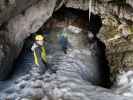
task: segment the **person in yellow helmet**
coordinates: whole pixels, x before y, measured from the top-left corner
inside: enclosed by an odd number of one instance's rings
[[[47,62],[46,53],[46,49],[44,45],[45,45],[44,40],[45,40],[43,35],[36,35],[35,38],[35,42],[32,47],[31,49],[33,52],[34,57],[34,61],[35,65],[39,66],[41,69],[41,73],[43,73],[48,69]]]

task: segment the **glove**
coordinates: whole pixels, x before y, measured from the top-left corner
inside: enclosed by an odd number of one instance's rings
[[[37,49],[38,45],[34,43],[31,48],[32,51],[36,50],[35,49],[36,47]]]

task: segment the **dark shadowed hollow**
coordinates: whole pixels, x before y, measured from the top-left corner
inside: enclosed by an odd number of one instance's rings
[[[111,84],[110,77],[110,67],[108,66],[108,62],[106,58],[105,51],[106,47],[104,43],[98,39],[96,35],[97,35],[102,25],[102,22],[100,16],[95,14],[91,13],[90,22],[89,20],[88,11],[78,10],[71,8],[62,7],[61,9],[55,12],[54,13],[52,17],[38,30],[37,34],[41,34],[50,33],[45,35],[47,35],[47,42],[49,42],[53,43],[54,41],[51,42],[52,39],[57,38],[53,35],[51,35],[52,32],[50,31],[57,31],[56,28],[60,31],[62,30],[62,28],[69,26],[67,25],[72,25],[81,28],[86,36],[86,38],[85,38],[88,44],[93,45],[94,45],[93,48],[96,53],[98,68],[98,70],[102,78],[102,80],[98,83],[92,82],[92,84],[97,85],[99,85],[106,88],[110,88]],[[34,41],[34,35],[36,34],[31,34],[31,36],[26,39],[25,40],[22,51],[21,52],[18,58],[15,62],[15,66],[10,76],[21,75],[23,75],[29,72],[31,68],[26,66],[32,65],[34,63],[33,56],[31,49],[30,49]],[[93,40],[91,42],[88,37],[87,39],[88,34],[87,36],[88,31],[92,33],[94,36]],[[50,55],[51,51],[50,53],[48,49],[48,52]],[[89,81],[89,79],[85,79],[88,81]]]

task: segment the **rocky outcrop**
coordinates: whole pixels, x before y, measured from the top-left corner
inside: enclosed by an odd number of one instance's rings
[[[11,44],[8,40],[9,39],[4,36],[4,35],[0,35],[0,77],[1,75],[0,79],[2,80],[8,77],[5,77],[10,73],[12,69],[11,64],[13,64],[13,59],[15,59],[15,54],[14,56],[15,52],[17,55],[17,52],[15,46]],[[4,31],[3,33],[5,33]]]
[[[47,99],[60,99],[58,98],[73,100],[88,100],[89,97],[91,100],[100,99],[105,100],[109,99],[124,100],[132,100],[132,98],[127,97],[123,97],[113,94],[109,91],[102,88],[96,87],[91,85],[90,82],[92,82],[90,72],[86,66],[92,62],[85,62],[87,65],[83,65],[83,61],[81,65],[75,61],[76,58],[70,61],[68,59],[72,59],[71,56],[67,57],[59,58],[54,67],[57,67],[57,72],[49,82],[49,78],[46,79],[47,75],[42,76],[38,75],[36,67],[32,74],[35,73],[37,77],[30,75],[23,76],[27,78],[19,77],[20,81],[13,83],[1,83],[1,86],[9,86],[6,91],[1,89],[2,99],[5,98],[7,99],[21,97],[19,98],[30,96],[38,99],[42,98]],[[76,9],[89,10],[89,0],[22,0],[1,0],[0,3],[0,44],[0,80],[4,79],[9,73],[12,68],[13,61],[18,55],[22,48],[24,39],[30,35],[31,33],[35,32],[46,22],[49,17],[51,17],[54,11],[59,9],[63,4],[67,7],[71,7]],[[99,31],[98,37],[105,43],[106,47],[107,57],[110,64],[113,70],[118,69],[125,66],[132,67],[133,63],[132,56],[133,55],[132,42],[133,42],[132,37],[133,29],[132,31],[133,13],[133,9],[132,0],[126,0],[126,2],[115,2],[115,0],[97,0],[92,3],[92,13],[97,14],[102,18],[103,25],[100,32]],[[128,35],[123,34],[118,27],[124,22],[129,23],[124,30],[129,29]],[[77,58],[79,62],[85,59],[82,55],[81,58]],[[83,52],[76,51],[75,55],[86,52],[81,50]],[[95,73],[92,73],[92,77],[97,78],[99,76],[95,76],[96,71]],[[39,85],[46,83],[42,87]],[[74,65],[73,65],[71,61],[74,61]],[[63,70],[66,68],[71,70]],[[47,77],[52,77],[52,74]],[[35,81],[36,86],[33,85]],[[40,89],[35,90],[36,87]],[[40,79],[45,81],[39,81]],[[27,87],[32,86],[29,88]],[[120,34],[117,33],[120,32]]]
[[[133,83],[132,85],[133,77],[132,79],[133,73],[133,71],[131,70],[129,71],[122,71],[118,74],[120,75],[117,75],[117,81],[116,81],[114,86],[113,87],[114,92],[121,95],[127,96],[131,96],[132,98],[133,94],[132,96],[132,91]]]
[[[1,83],[0,84],[0,96],[1,94],[0,100],[9,99],[14,100],[18,99],[35,100],[44,100],[61,100],[59,99],[66,100],[89,100],[87,99],[94,100],[98,99],[103,100],[113,100],[111,99],[118,100],[132,100],[132,97],[126,97],[114,94],[111,90],[104,89],[97,86],[93,86],[92,83],[100,81],[99,78],[99,73],[97,69],[97,59],[95,53],[96,52],[91,52],[90,49],[86,48],[80,49],[81,50],[77,49],[70,50],[68,54],[65,55],[62,51],[58,50],[59,51],[55,50],[58,48],[51,49],[55,51],[53,53],[48,55],[48,60],[52,70],[55,72],[53,73],[52,71],[52,73],[48,71],[44,74],[40,76],[40,70],[38,66],[33,66],[35,65],[29,66],[28,62],[26,67],[28,67],[31,69],[28,69],[27,73],[20,75],[23,71],[22,70],[19,74],[19,79],[18,76],[16,79],[14,76],[12,80]],[[25,70],[24,66],[20,66],[24,69]]]
[[[100,14],[103,17],[109,15],[113,15],[118,17],[119,18],[125,18],[125,19],[133,21],[133,17],[132,19],[133,13],[132,14],[133,10],[131,1],[132,2],[133,1],[129,0],[127,2],[111,0],[96,0],[92,2],[92,13],[96,14]],[[89,9],[89,0],[68,0],[66,4],[66,7],[70,7],[78,9],[87,10]]]
[[[131,0],[126,0],[126,3],[133,7],[133,1]]]
[[[103,21],[103,25],[99,33],[98,37],[105,43],[106,47],[106,53],[108,60],[113,72],[116,73],[117,73],[121,70],[126,70],[131,69],[133,65],[132,59],[133,51],[132,44],[133,40],[132,42],[133,32],[133,24],[131,23],[126,23],[126,21],[122,22],[119,22],[119,20],[113,16],[110,16],[106,18]]]
[[[39,1],[37,0],[22,0],[24,1],[18,0],[6,0],[8,1],[4,0],[1,0],[0,3],[0,24],[1,26],[3,22],[4,23],[8,21],[12,18],[20,13],[21,13],[31,6],[32,5],[33,5],[37,2]]]
[[[111,0],[96,0],[92,2],[92,13],[97,14],[101,16],[103,25],[98,35],[99,38],[105,43],[106,47],[106,54],[110,65],[114,73],[119,72],[120,69],[125,69],[130,68],[133,66],[132,55],[133,48],[132,47],[133,21],[133,11],[132,0],[119,1]],[[66,4],[67,7],[70,7],[78,9],[87,10],[88,10],[89,6],[89,0],[69,0]],[[121,28],[120,30],[120,26]]]
[[[24,14],[20,14],[12,19],[8,22],[7,28],[10,33],[9,36],[11,40],[12,41],[16,44],[18,44],[18,46],[21,41],[22,43],[24,39],[30,35],[30,33],[36,32],[44,23],[51,15],[52,17],[52,14],[54,10],[56,3],[56,1],[47,1],[43,0],[39,2],[36,5],[32,6],[26,10]]]
[[[5,24],[2,26],[1,27],[4,32],[6,32],[5,37],[9,40],[8,42],[13,45],[14,45],[14,49],[15,47],[18,53],[17,54],[13,52],[10,49],[9,51],[9,56],[7,54],[7,60],[11,53],[15,56],[17,56],[17,55],[21,49],[23,45],[23,41],[26,37],[30,35],[30,33],[36,32],[44,23],[52,14],[54,10],[56,4],[56,0],[51,2],[52,1],[47,1],[43,0],[37,3],[37,4],[30,7],[24,12],[26,13],[20,14],[16,16],[10,20],[9,20],[7,24]],[[5,62],[9,64],[8,66],[0,66],[3,68],[1,68],[2,70],[11,67],[11,66],[10,62]],[[0,33],[4,34],[3,32]],[[1,73],[1,74],[5,75],[2,73]],[[13,48],[9,48],[11,49]],[[13,57],[12,59],[14,59]]]
[[[1,9],[0,20],[2,22],[0,22],[2,30],[5,29],[4,32],[5,30],[7,34],[5,35],[9,40],[11,44],[16,46],[16,48],[21,48],[23,44],[23,40],[33,32],[36,32],[50,16],[52,16],[53,11],[59,9],[64,3],[66,7],[70,7],[78,9],[87,10],[89,9],[89,1],[87,0],[76,0],[78,1],[70,0],[66,1],[64,0],[60,1],[60,0],[55,1],[57,0],[52,1],[48,0],[49,1],[43,0],[39,0],[41,1],[35,0],[26,0],[22,1],[18,0],[10,0],[7,2],[3,0],[0,2],[1,6],[0,11]],[[113,15],[111,16],[116,16],[121,19],[121,18],[125,18],[127,20],[133,21],[132,16],[132,5],[131,0],[127,0],[125,3],[125,5],[130,5],[130,6],[122,8],[121,5],[118,4],[112,1],[104,1],[100,0],[102,1],[96,1],[92,3],[92,11],[94,14],[98,14],[104,19],[108,18],[107,16]],[[4,25],[4,29],[3,27]],[[19,53],[19,50],[18,51]]]

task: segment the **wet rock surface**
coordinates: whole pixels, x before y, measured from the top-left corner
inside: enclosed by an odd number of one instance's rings
[[[0,3],[0,25],[3,25],[1,24],[10,20],[10,19],[20,13],[25,10],[29,7],[37,2],[39,0],[22,0],[24,1],[18,0],[6,0],[8,1],[4,0],[1,0]]]
[[[107,1],[109,0],[95,0],[97,1],[93,1],[92,4],[92,12],[95,14],[101,14],[102,17],[110,15],[115,15],[120,18],[125,18],[125,19],[133,21],[132,17],[133,7],[132,9],[132,4],[131,2],[133,1],[129,0],[120,1],[118,0],[119,1],[111,0]],[[68,0],[66,4],[67,7],[78,8],[78,9],[87,10],[89,9],[89,0]]]
[[[87,0],[76,0],[78,1],[70,0],[66,1],[64,0],[60,1],[60,0],[49,1],[43,0],[29,0],[31,1],[24,0],[23,2],[19,0],[9,0],[9,3],[3,0],[0,2],[1,6],[1,21],[1,28],[0,30],[4,31],[4,34],[6,31],[6,33],[5,37],[9,39],[10,43],[15,46],[15,47],[19,54],[19,52],[21,49],[23,44],[23,40],[33,32],[36,32],[51,15],[52,17],[52,13],[56,10],[60,8],[63,4],[67,7],[70,7],[78,9],[87,10],[89,9],[89,1]],[[92,13],[97,14],[99,14],[103,19],[111,19],[107,16],[112,16],[111,20],[113,18],[114,18],[118,20],[118,25],[120,20],[124,19],[132,22],[132,1],[130,0],[126,0],[126,2],[121,1],[123,2],[118,3],[111,0],[107,1],[103,0],[98,1],[92,3]],[[108,27],[103,27],[102,34],[103,38],[100,37],[102,41],[102,39],[107,39],[105,33],[107,34],[109,30],[106,29],[108,29]],[[109,61],[111,66],[113,65],[114,67],[113,61],[117,61],[114,59],[113,60],[112,62],[110,59],[114,58],[108,54]],[[124,60],[124,62],[130,63],[126,65],[132,66],[130,58],[127,62],[127,60]],[[130,54],[128,53],[125,57],[127,58]],[[107,43],[109,42],[104,43],[106,44],[107,48],[109,48]],[[120,54],[119,58],[123,59]],[[109,26],[111,30],[113,30],[112,27]],[[109,45],[110,47],[114,47],[111,45],[111,46]],[[106,32],[103,30],[107,30]],[[109,49],[110,51],[113,49]],[[112,37],[113,36],[109,37],[112,38]],[[114,42],[117,43],[117,41]],[[132,25],[131,28],[132,30]],[[118,33],[117,31],[116,34]]]
[[[133,63],[132,60],[132,50],[133,52],[132,44],[133,30],[132,32],[133,26],[132,22],[131,24],[126,23],[126,21],[119,23],[119,22],[116,18],[112,16],[111,18],[111,16],[103,20],[103,25],[98,35],[99,38],[105,43],[106,47],[106,52],[107,58],[111,67],[112,67],[112,71],[115,73],[117,73],[121,70],[125,70],[125,71],[132,68]]]
[[[117,81],[116,81],[114,86],[113,87],[113,91],[118,94],[126,96],[128,96],[132,97],[133,96],[132,93],[132,87],[133,87],[132,83],[133,79],[132,80],[133,72],[132,70],[128,70],[130,71],[121,71],[117,77]]]
[[[2,31],[0,33],[6,37],[7,38],[3,41],[8,41],[9,44],[13,46],[13,49],[10,45],[9,48],[9,56],[8,55],[2,60],[7,59],[7,60],[8,61],[2,62],[0,62],[6,66],[0,66],[1,68],[1,70],[6,70],[6,68],[11,68],[12,66],[13,61],[19,54],[21,50],[23,45],[23,41],[26,37],[30,35],[30,33],[37,31],[46,20],[52,15],[54,8],[56,4],[56,0],[52,1],[53,2],[42,0],[35,5],[33,5],[27,8],[24,14],[20,13],[18,14],[10,20],[4,24],[3,23],[0,30]],[[12,70],[7,70],[8,75],[9,73]],[[24,5],[25,3],[27,1],[23,1]],[[12,61],[9,59],[12,57]],[[19,2],[19,1],[17,2],[21,4],[23,4]],[[10,63],[8,64],[10,65],[6,65],[6,64]],[[13,52],[11,51],[12,49],[13,51]],[[13,55],[10,55],[11,53]],[[10,56],[10,58],[8,57]],[[6,11],[5,12],[6,14]],[[4,19],[4,16],[3,17]],[[6,53],[6,50],[5,51]]]
[[[8,40],[4,35],[0,35],[0,77],[1,75],[0,80],[6,79],[4,78],[7,78],[8,74],[11,72],[12,68],[12,66],[9,66],[13,64],[13,58],[14,60],[16,56],[13,54],[16,53],[17,54],[16,48],[10,43],[8,43],[10,42],[6,40]],[[6,32],[1,32],[2,34]]]
[[[33,65],[30,70],[30,72],[17,78],[12,78],[12,80],[5,82],[1,83],[1,90],[0,94],[1,96],[0,100],[5,100],[7,99],[16,100],[20,99],[21,100],[25,99],[30,100],[52,100],[61,100],[59,99],[66,100],[66,99],[73,100],[89,100],[87,99],[94,100],[96,99],[101,100],[113,100],[111,99],[118,100],[116,99],[123,100],[132,100],[132,98],[130,97],[124,97],[114,94],[109,90],[92,85],[94,81],[99,81],[93,76],[97,76],[92,74],[92,78],[88,69],[96,67],[93,65],[87,66],[89,65],[84,65],[84,64],[80,59],[82,58],[78,58],[81,57],[82,57],[83,60],[86,55],[86,53],[83,57],[84,51],[85,52],[88,52],[88,48],[87,51],[85,50],[72,50],[70,54],[66,55],[65,56],[63,52],[55,52],[52,56],[51,58],[50,54],[48,57],[51,64],[53,70],[56,70],[56,73],[52,73],[49,71],[42,75],[40,75],[40,71],[39,67]],[[90,60],[87,60],[86,64],[87,63],[93,59],[95,59],[90,56],[90,52],[88,55]],[[89,80],[87,79],[92,79],[93,81]],[[79,56],[80,57],[77,57],[78,54]],[[95,70],[91,70],[91,72],[93,71]],[[82,68],[83,70],[80,69]]]
[[[64,52],[56,46],[56,42],[52,42],[53,45],[50,46],[49,49],[48,57],[49,67],[51,67],[51,71],[49,70],[44,73],[46,74],[40,74],[41,70],[39,67],[34,65],[31,56],[25,56],[31,52],[25,53],[21,63],[19,62],[16,70],[12,77],[9,81],[4,81],[0,83],[0,93],[1,97],[0,100],[4,100],[8,99],[15,100],[21,99],[20,100],[26,99],[27,100],[58,100],[88,100],[88,99],[93,100],[113,100],[111,99],[118,100],[132,100],[132,97],[128,97],[117,95],[119,94],[114,94],[113,91],[93,85],[92,84],[100,85],[101,81],[103,77],[99,70],[100,67],[97,62],[98,60],[97,55],[97,51],[98,47],[97,42],[90,48],[86,45],[80,44],[82,48],[79,49],[76,41],[70,41],[73,47],[72,49],[68,49],[68,54],[64,54]],[[75,37],[75,39],[80,39],[75,35],[73,33],[73,37]],[[77,35],[83,35],[81,33]],[[85,39],[82,40],[85,41]]]
[[[82,49],[79,49],[79,42],[75,42],[76,48],[70,52],[71,55],[65,55],[60,52],[55,53],[52,49],[52,57],[49,55],[50,62],[53,69],[56,73],[47,72],[43,75],[39,74],[40,69],[32,65],[32,63],[23,66],[18,69],[11,80],[3,81],[0,82],[0,99],[3,100],[20,100],[18,99],[27,100],[41,99],[47,100],[51,99],[56,100],[64,99],[65,100],[101,100],[132,100],[132,97],[123,97],[132,95],[131,89],[128,91],[130,84],[128,88],[123,88],[128,90],[125,93],[122,89],[118,89],[118,95],[115,93],[111,93],[112,91],[95,86],[91,84],[101,83],[99,75],[100,74],[97,70],[97,63],[95,63],[99,58],[95,57],[95,50],[90,50],[91,46],[86,48],[82,45]],[[18,56],[22,48],[23,43],[24,39],[30,35],[30,33],[36,32],[52,15],[54,11],[59,9],[63,4],[67,7],[70,7],[78,9],[87,10],[89,9],[89,0],[54,0],[53,1],[49,0],[2,0],[0,2],[0,63],[0,79],[4,79],[8,75],[12,68],[12,64],[14,59]],[[122,69],[128,68],[132,67],[133,63],[132,56],[132,42],[133,42],[132,38],[133,28],[132,24],[133,20],[132,14],[133,10],[132,0],[126,0],[126,2],[122,2],[118,3],[111,0],[98,0],[92,4],[92,13],[97,14],[102,18],[103,25],[100,32],[99,36],[100,40],[105,43],[106,47],[106,54],[110,65],[112,69],[113,73],[118,72]],[[126,26],[119,30],[119,26],[124,23],[122,22],[126,22]],[[127,79],[125,76],[125,84],[128,84]],[[76,39],[72,37],[70,40],[72,42]],[[126,33],[123,34],[123,28]],[[78,38],[82,40],[83,36]],[[55,58],[58,58],[57,61],[54,61]],[[125,96],[121,96],[122,93]],[[130,30],[127,32],[128,28]]]

